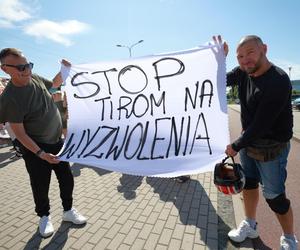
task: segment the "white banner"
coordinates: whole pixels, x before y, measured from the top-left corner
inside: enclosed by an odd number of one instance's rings
[[[229,141],[229,135],[226,99],[225,53],[216,45],[212,45],[180,52],[119,61],[77,65],[73,65],[70,69],[62,68],[62,73],[66,79],[65,90],[67,94],[69,115],[68,126],[68,134],[63,148],[59,155],[61,160],[84,164],[133,175],[167,177],[199,173],[213,170],[214,165],[224,157],[224,150]]]

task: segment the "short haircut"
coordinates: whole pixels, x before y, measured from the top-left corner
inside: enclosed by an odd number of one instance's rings
[[[6,58],[8,56],[12,55],[18,57],[23,57],[23,55],[21,51],[15,48],[4,48],[6,49],[2,49],[0,53],[0,61],[2,65],[4,58]]]
[[[244,45],[250,41],[255,41],[258,45],[262,45],[264,44],[261,38],[255,35],[248,35],[244,37],[240,40],[240,41],[238,45],[238,47],[240,47]]]

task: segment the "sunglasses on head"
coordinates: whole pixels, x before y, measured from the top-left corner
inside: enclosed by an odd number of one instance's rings
[[[27,70],[27,68],[31,70],[32,69],[34,64],[30,62],[26,64],[13,65],[9,64],[1,64],[4,66],[13,67],[17,69],[17,70],[21,72],[25,71],[26,68]]]

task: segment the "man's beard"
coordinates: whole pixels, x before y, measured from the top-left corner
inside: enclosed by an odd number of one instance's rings
[[[259,58],[255,64],[254,67],[243,69],[249,74],[253,74],[259,70],[262,64],[262,59],[264,55],[262,54],[264,53],[261,53]]]
[[[254,74],[259,68],[261,66],[256,64],[254,67],[245,69],[245,71],[249,74]]]

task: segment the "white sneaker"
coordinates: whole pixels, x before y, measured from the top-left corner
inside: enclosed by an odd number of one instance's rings
[[[62,220],[67,222],[71,222],[78,225],[86,223],[87,219],[83,216],[74,208],[71,209],[71,210],[63,212],[63,215]]]
[[[298,242],[296,238],[294,239],[296,240],[289,239],[282,235],[280,238],[280,250],[297,250],[298,248]]]
[[[39,225],[39,232],[41,236],[46,238],[47,237],[51,236],[54,232],[54,230],[53,226],[51,222],[51,217],[50,215],[48,216],[44,216],[40,218]]]
[[[239,243],[244,241],[247,237],[253,239],[258,237],[259,235],[257,231],[258,230],[253,229],[246,220],[243,220],[240,224],[238,228],[236,229],[231,230],[228,234],[228,236],[232,241],[237,242]]]

